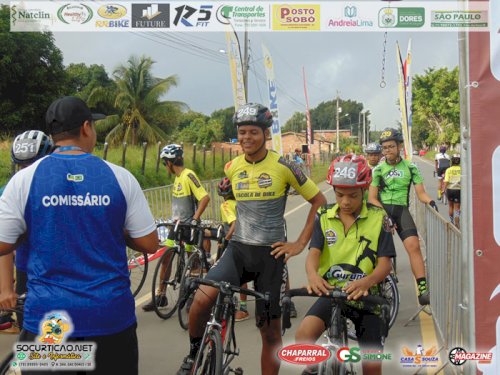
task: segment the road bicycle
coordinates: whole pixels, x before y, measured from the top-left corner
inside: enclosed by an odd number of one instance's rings
[[[447,205],[448,201],[447,195],[446,195],[445,191],[442,190],[442,186],[444,177],[444,172],[442,178],[437,177],[437,174],[435,170],[433,173],[433,176],[438,179],[437,194],[437,200],[442,202],[445,205]]]
[[[127,262],[131,286],[131,290],[134,297],[136,297],[142,288],[146,280],[150,263],[155,260],[161,257],[167,248],[162,246],[159,250],[152,254],[143,253],[127,247]],[[166,239],[169,231],[169,227],[173,225],[169,222],[159,221],[156,223],[160,247]]]
[[[290,314],[290,306],[292,298],[298,296],[305,297],[326,298],[331,299],[332,314],[329,323],[327,324],[325,338],[327,342],[321,345],[331,353],[328,359],[318,364],[318,375],[352,375],[356,373],[353,366],[352,362],[343,362],[338,359],[337,353],[340,348],[348,347],[347,317],[343,313],[344,306],[347,300],[347,294],[339,289],[331,290],[328,295],[323,295],[320,297],[315,294],[309,294],[306,288],[300,288],[298,289],[291,289],[285,293],[282,302],[283,309],[282,326],[282,332],[291,327]],[[388,331],[389,306],[386,300],[382,297],[373,295],[369,295],[357,299],[367,305],[376,306],[380,306],[380,317],[383,322],[381,332],[381,337],[387,337]]]
[[[192,371],[192,375],[226,375],[232,372],[237,375],[242,375],[243,371],[241,367],[235,368],[230,367],[231,362],[239,355],[239,349],[236,342],[235,329],[234,325],[235,321],[235,314],[237,307],[237,302],[236,293],[240,293],[255,297],[264,301],[264,313],[269,317],[270,296],[268,292],[264,294],[248,289],[235,286],[223,281],[219,282],[210,280],[194,279],[190,284],[189,289],[194,290],[199,285],[206,285],[219,289],[215,304],[212,309],[210,320],[207,322],[202,339],[200,348],[195,358]]]
[[[0,375],[20,375],[21,372],[14,358],[14,352],[10,352],[0,363]],[[26,294],[22,294],[17,298],[15,307],[13,309],[3,310],[6,311],[16,313],[19,321],[19,315],[22,315],[24,312],[24,305]]]
[[[168,221],[158,224],[158,227],[167,227],[169,231],[173,231],[173,237],[175,242],[174,246],[166,248],[160,258],[155,268],[152,283],[152,299],[154,302],[154,312],[162,319],[168,319],[175,313],[178,307],[183,275],[185,274],[185,268],[191,254],[202,254],[204,267],[208,264],[208,260],[202,246],[204,237],[203,233],[205,229],[211,228],[212,222],[206,221],[193,226],[189,223],[182,223],[179,221]],[[192,249],[188,252],[186,249],[186,243],[192,243]],[[195,266],[195,259],[191,262]]]
[[[184,300],[179,303],[178,310],[178,317],[181,327],[186,330],[188,329],[189,321],[189,310],[197,290],[190,290],[191,281],[197,278],[203,279],[205,277],[212,265],[205,252],[202,247],[203,236],[198,236],[198,244],[193,249],[186,264],[181,278],[179,295]],[[224,233],[222,225],[218,225],[215,239],[217,242],[217,252],[216,261],[219,259],[223,252],[225,243],[224,237]],[[213,225],[209,223],[208,224],[202,223],[202,228],[212,229]]]

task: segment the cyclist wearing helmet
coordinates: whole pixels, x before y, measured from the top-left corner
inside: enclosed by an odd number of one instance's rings
[[[269,129],[274,121],[269,109],[259,104],[248,103],[240,107],[233,117],[243,154],[228,162],[225,167],[225,174],[231,181],[237,204],[237,217],[235,231],[224,254],[209,272],[206,277],[213,280],[224,280],[238,286],[253,280],[256,290],[263,293],[269,291],[271,296],[270,323],[263,311],[263,301],[256,301],[256,322],[262,336],[261,367],[262,374],[269,375],[278,373],[280,365],[276,351],[282,346],[281,331],[281,294],[285,287],[287,276],[286,262],[290,257],[300,253],[308,242],[312,233],[315,213],[326,201],[316,185],[297,168],[275,152],[266,148],[266,139],[270,134]],[[190,344],[190,353],[184,360],[178,374],[189,374],[204,331],[217,290],[210,287],[200,286],[190,311],[189,322],[197,322],[189,326]],[[290,185],[311,203],[309,215],[297,242],[285,243],[284,213],[288,190]]]
[[[175,175],[172,191],[172,219],[175,221],[179,220],[184,223],[199,224],[201,216],[209,203],[210,198],[194,171],[184,167],[183,151],[182,146],[175,144],[169,144],[162,149],[160,156],[163,164],[168,172]],[[168,302],[166,294],[166,290],[157,290],[156,302],[151,299],[141,308],[145,311],[153,311],[156,305],[161,307],[167,306]],[[170,257],[164,257],[164,263],[165,267],[162,267],[160,277],[163,282],[165,276],[169,276],[167,268]],[[186,240],[186,251],[190,252],[193,244],[189,242],[190,232],[186,227],[186,231],[183,236]],[[175,246],[173,231],[170,231],[165,244],[168,248]],[[208,243],[204,242],[204,247],[206,252],[210,253],[210,239]]]
[[[380,160],[382,156],[382,147],[377,143],[371,143],[366,146],[365,151],[367,155],[366,159],[367,159],[369,167],[372,169],[379,164]]]
[[[460,154],[454,154],[451,159],[451,167],[446,170],[444,178],[444,192],[447,196],[449,205],[449,213],[450,221],[459,228],[460,205],[461,179]]]
[[[126,249],[127,245],[137,251],[153,253],[158,249],[158,237],[154,220],[139,183],[130,172],[91,154],[96,142],[95,120],[102,119],[103,115],[92,114],[85,102],[75,96],[56,99],[49,107],[46,114],[46,124],[54,142],[59,146],[52,154],[37,161],[14,175],[8,184],[0,201],[0,255],[5,255],[13,250],[20,238],[24,236],[29,259],[27,263],[28,285],[24,313],[23,329],[18,340],[22,342],[37,342],[45,315],[63,311],[72,322],[73,330],[69,341],[84,341],[96,343],[96,374],[138,374],[138,346],[136,330],[137,326],[134,301],[130,288]],[[12,290],[4,290],[3,283],[0,295],[0,308],[13,308],[17,297]],[[118,352],[121,356],[118,362],[113,354]],[[13,271],[2,268],[0,274]],[[23,370],[23,374],[38,373]],[[50,374],[67,373],[59,370]]]
[[[440,200],[442,199],[442,195],[444,191],[444,185],[443,180],[445,172],[450,166],[451,162],[450,157],[446,152],[447,148],[445,146],[441,146],[438,153],[435,156],[435,172],[438,179],[438,199]]]
[[[53,142],[46,134],[38,130],[30,130],[18,135],[14,140],[11,149],[11,160],[21,169],[25,168],[37,160],[51,153],[53,148]],[[16,274],[15,278],[16,284],[15,291],[17,295],[23,295],[26,291],[27,275],[26,277],[27,250],[22,247],[26,246],[22,244],[18,246],[18,251],[0,258],[0,262],[4,262],[5,266],[11,269],[15,258],[15,270]],[[11,313],[0,315],[0,330],[4,331],[11,328],[13,322]],[[17,314],[17,321],[19,328],[22,328],[22,314]],[[9,275],[0,275],[0,285],[4,282],[12,282],[12,279],[7,280],[2,279]],[[0,187],[0,196],[1,196],[5,187]]]
[[[352,301],[369,294],[378,294],[378,285],[391,271],[391,258],[396,256],[389,220],[384,210],[367,203],[364,197],[364,193],[371,183],[371,169],[363,156],[349,154],[335,158],[328,171],[327,182],[334,187],[337,203],[324,206],[319,209],[314,222],[314,229],[306,261],[306,269],[308,281],[307,288],[309,292],[319,295],[327,294],[333,287],[341,288],[350,295],[346,313],[355,325],[359,343],[362,350],[383,350],[383,339],[381,335],[381,319],[372,312],[365,310],[359,303]],[[318,299],[305,316],[296,333],[296,342],[314,344],[325,330],[331,319],[331,301],[327,299]],[[373,362],[362,361],[363,374],[381,374],[381,361]],[[305,369],[303,375],[317,373],[312,366]]]
[[[373,180],[369,190],[369,202],[380,207],[384,207],[386,211],[397,225],[396,229],[402,241],[409,256],[411,267],[418,286],[418,298],[421,305],[429,304],[429,295],[425,273],[425,268],[419,242],[416,226],[408,209],[410,188],[413,183],[418,198],[421,202],[429,204],[437,210],[437,206],[426,192],[420,172],[415,164],[403,159],[400,155],[403,145],[403,137],[397,129],[387,128],[381,133],[380,142],[386,160],[373,169]],[[380,193],[380,201],[377,197]]]

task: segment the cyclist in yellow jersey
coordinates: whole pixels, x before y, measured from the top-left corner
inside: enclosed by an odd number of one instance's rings
[[[450,221],[459,228],[460,205],[461,179],[460,154],[454,154],[451,159],[451,167],[445,170],[444,183],[444,190],[447,195],[449,206],[449,213]]]
[[[266,139],[270,134],[269,127],[273,126],[273,118],[270,110],[259,104],[248,103],[238,109],[233,118],[233,122],[237,128],[238,139],[244,154],[227,163],[225,169],[226,175],[231,181],[237,203],[237,217],[235,231],[224,254],[205,277],[217,281],[224,280],[239,286],[252,280],[256,290],[262,293],[269,292],[271,297],[270,316],[264,313],[263,301],[256,301],[256,322],[261,334],[262,341],[261,362],[261,373],[267,375],[278,375],[280,364],[276,351],[282,346],[281,331],[281,297],[286,285],[287,275],[286,261],[292,256],[299,254],[307,244],[311,236],[316,210],[326,203],[326,199],[315,184],[299,169],[293,166],[277,153],[266,149]],[[218,291],[212,287],[201,286],[197,292],[189,316],[189,321],[196,323],[189,326],[190,344],[190,353],[184,360],[177,374],[190,374],[195,356],[199,348],[205,325],[209,318],[210,311]],[[285,242],[284,213],[288,190],[291,186],[312,204],[305,225],[296,242]]]
[[[176,221],[179,220],[184,223],[199,224],[201,216],[209,203],[210,198],[194,171],[184,167],[183,151],[181,146],[176,144],[170,144],[163,148],[160,155],[162,162],[168,171],[176,176],[172,188],[172,219]],[[153,311],[155,303],[159,306],[167,306],[168,302],[165,291],[157,291],[156,301],[150,300],[147,304],[142,307],[144,311]],[[186,243],[186,251],[190,251],[192,245],[189,241],[191,232],[187,229],[183,236]],[[171,231],[165,243],[169,248],[175,245],[172,232]],[[167,271],[166,266],[170,260],[170,257],[165,257],[164,262],[164,267],[160,270],[163,279]]]
[[[378,294],[378,285],[391,271],[391,258],[396,256],[389,219],[383,209],[367,203],[364,198],[364,191],[368,188],[371,181],[371,170],[363,157],[349,154],[332,161],[326,181],[334,187],[337,203],[321,207],[315,219],[314,229],[306,262],[306,269],[308,280],[307,290],[320,296],[336,287],[341,288],[349,295],[348,300],[355,300],[372,292]],[[380,353],[383,349],[383,339],[381,335],[382,322],[378,316],[354,302],[347,302],[344,312],[355,325],[358,342],[362,350],[375,350]],[[315,343],[325,330],[331,319],[331,301],[327,299],[318,299],[308,312],[296,332],[296,343]],[[380,375],[382,365],[380,361],[370,362],[362,361],[363,374]],[[301,375],[315,374],[315,366],[308,366]]]

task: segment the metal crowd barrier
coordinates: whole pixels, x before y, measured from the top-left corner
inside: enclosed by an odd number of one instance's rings
[[[448,353],[454,347],[465,347],[468,330],[467,310],[463,307],[463,301],[468,299],[469,291],[463,288],[464,283],[462,283],[464,262],[462,251],[461,232],[452,224],[441,216],[432,208],[416,200],[412,211],[417,227],[425,255],[431,302],[430,307],[437,332],[442,343],[441,350],[442,366],[433,373],[437,373],[446,367],[445,372],[456,374],[466,370],[463,366],[449,366]]]
[[[148,202],[154,218],[158,221],[162,221],[171,218],[172,214],[171,201],[173,185],[164,186],[143,190],[145,196]],[[202,219],[215,221],[221,223],[220,206],[224,199],[218,195],[217,188],[219,181],[221,180],[217,179],[218,180],[202,181],[203,185],[210,197],[210,202],[202,216]]]

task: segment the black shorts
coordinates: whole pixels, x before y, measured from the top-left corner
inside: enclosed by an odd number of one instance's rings
[[[361,310],[348,306],[344,306],[344,313],[354,324],[356,329],[356,333],[361,349],[379,350],[383,350],[382,329],[382,322],[379,317],[369,312]],[[318,298],[308,311],[306,316],[315,316],[321,319],[325,323],[325,327],[330,323],[332,306],[332,300],[324,298]]]
[[[414,236],[418,237],[418,233],[413,219],[409,211],[408,207],[404,206],[398,205],[383,204],[384,209],[397,225],[396,229],[399,236],[402,241],[409,237]]]
[[[443,178],[446,171],[449,167],[441,167],[443,168],[438,168],[437,171],[437,177],[441,179]]]
[[[273,250],[270,246],[256,246],[243,244],[235,241],[230,241],[225,251],[221,257],[209,271],[205,278],[212,280],[229,282],[233,285],[240,286],[250,281],[254,282],[255,290],[261,293],[270,292],[270,311],[271,319],[276,319],[281,317],[281,301],[285,290],[286,282],[288,278],[288,271],[286,265],[283,261],[283,256],[277,259],[269,253]],[[257,300],[255,313],[257,324],[259,327],[267,318],[264,313],[264,301]]]
[[[459,189],[447,189],[447,195],[448,201],[456,203],[460,203],[460,194],[461,190]]]
[[[77,338],[73,337],[68,338],[66,342],[72,342],[85,341],[97,343],[97,350],[95,359],[96,366],[94,371],[86,371],[85,373],[100,375],[116,374],[131,375],[138,375],[138,343],[136,331],[137,324],[135,323],[128,328],[118,333],[104,336],[80,337]],[[84,372],[62,371],[27,371],[23,370],[22,375],[53,375],[57,374],[66,375],[82,374]],[[21,342],[37,342],[37,335],[26,330],[22,330],[18,340]],[[119,353],[119,358],[116,357],[116,353]]]

